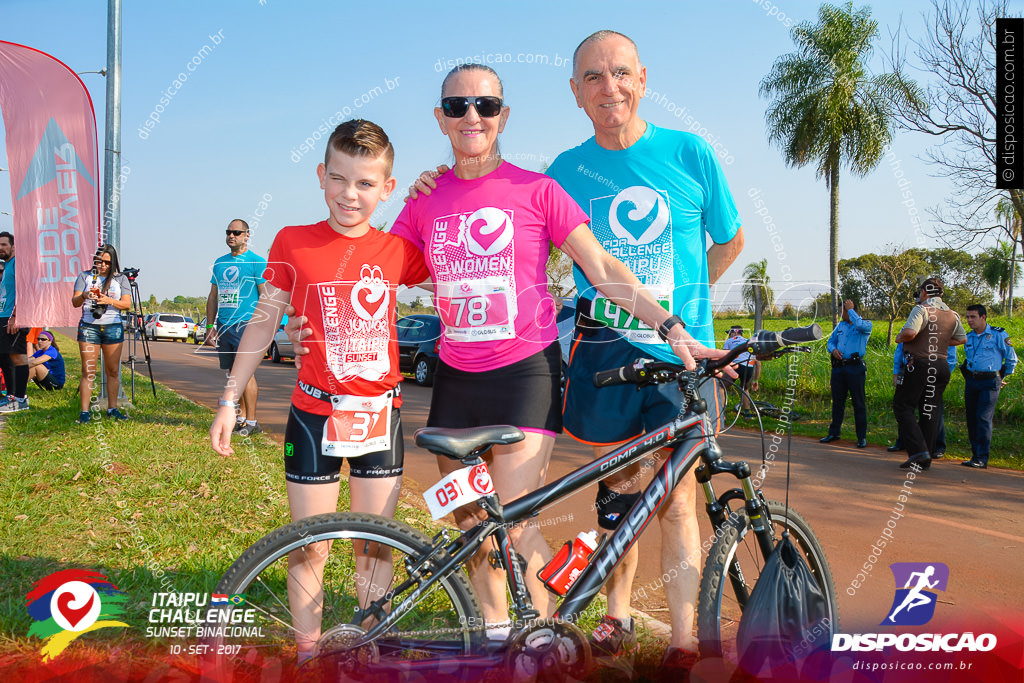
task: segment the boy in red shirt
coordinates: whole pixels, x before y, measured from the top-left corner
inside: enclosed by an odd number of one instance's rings
[[[368,222],[379,201],[388,199],[397,182],[391,175],[394,150],[382,128],[362,119],[339,124],[329,139],[325,159],[316,169],[329,211],[328,219],[313,225],[284,227],[276,236],[268,257],[265,290],[245,331],[210,433],[213,450],[222,455],[233,454],[230,442],[241,387],[245,387],[270,344],[285,306],[290,303],[307,319],[309,355],[301,364],[285,434],[285,473],[292,521],[336,511],[342,460],[348,458],[351,510],[393,517],[399,495],[404,454],[400,415],[398,348],[394,337],[397,285],[417,285],[429,277],[421,251],[407,240],[374,229]],[[288,589],[300,664],[311,656],[321,632],[322,574],[329,550],[314,544],[293,552],[289,559]],[[391,558],[373,556],[377,549],[356,547],[357,552],[370,550],[356,565],[375,568],[372,580],[356,581],[361,605],[390,585]]]

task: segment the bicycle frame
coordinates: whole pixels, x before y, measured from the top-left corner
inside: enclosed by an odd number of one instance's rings
[[[408,572],[419,581],[419,569],[443,550],[448,558],[439,566],[431,567],[430,576],[384,618],[361,637],[355,646],[370,642],[383,634],[439,581],[466,563],[493,533],[498,544],[500,563],[506,571],[517,623],[537,617],[524,580],[524,568],[519,564],[507,528],[536,516],[541,510],[591,484],[632,465],[663,447],[672,446],[672,451],[617,529],[597,551],[552,616],[558,619],[573,621],[585,610],[612,572],[661,508],[672,491],[701,457],[705,463],[698,471],[698,477],[707,498],[707,511],[716,529],[728,521],[722,501],[745,498],[751,519],[760,519],[760,503],[749,479],[750,469],[746,462],[724,463],[708,415],[690,412],[656,430],[638,437],[590,463],[554,481],[503,506],[495,493],[480,499],[479,504],[488,514],[488,518],[449,542],[447,531],[439,535],[446,543],[438,545]],[[710,483],[711,475],[729,472],[743,481],[743,489],[733,489],[716,498]],[[391,590],[390,595],[399,594],[409,586],[404,583]],[[478,458],[465,463],[471,466],[483,461]]]

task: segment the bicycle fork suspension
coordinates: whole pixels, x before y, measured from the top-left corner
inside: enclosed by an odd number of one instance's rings
[[[752,486],[750,466],[745,462],[726,463],[720,456],[716,458],[712,455],[696,470],[696,477],[704,493],[707,513],[718,538],[729,525],[739,525],[744,523],[742,519],[728,504],[732,501],[742,500],[751,531],[755,534],[763,557],[768,557],[774,546],[773,534],[767,508],[759,491]],[[738,556],[733,557],[728,574],[741,608],[745,606],[749,593]],[[740,488],[729,489],[719,496],[715,492],[711,481],[713,474],[730,473],[739,480]],[[748,531],[740,528],[740,538]]]

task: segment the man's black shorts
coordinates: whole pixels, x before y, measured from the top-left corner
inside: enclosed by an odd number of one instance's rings
[[[7,333],[7,325],[10,318],[0,318],[0,354],[7,354],[20,355],[27,354],[27,346],[26,335],[30,328],[18,328],[14,334]]]
[[[242,336],[246,327],[247,321],[227,325],[217,330],[217,347],[219,358],[219,365],[222,370],[229,370],[232,368],[237,350]]]

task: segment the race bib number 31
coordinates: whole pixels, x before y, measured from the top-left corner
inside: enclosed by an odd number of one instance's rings
[[[423,494],[434,520],[438,520],[447,515],[457,508],[494,493],[494,489],[490,474],[485,463],[457,470],[449,474]]]
[[[377,397],[344,396],[332,396],[332,412],[325,423],[322,444],[323,453],[328,456],[341,457],[356,457],[369,453],[387,450],[391,447],[391,420],[390,415],[394,393],[389,392]]]

